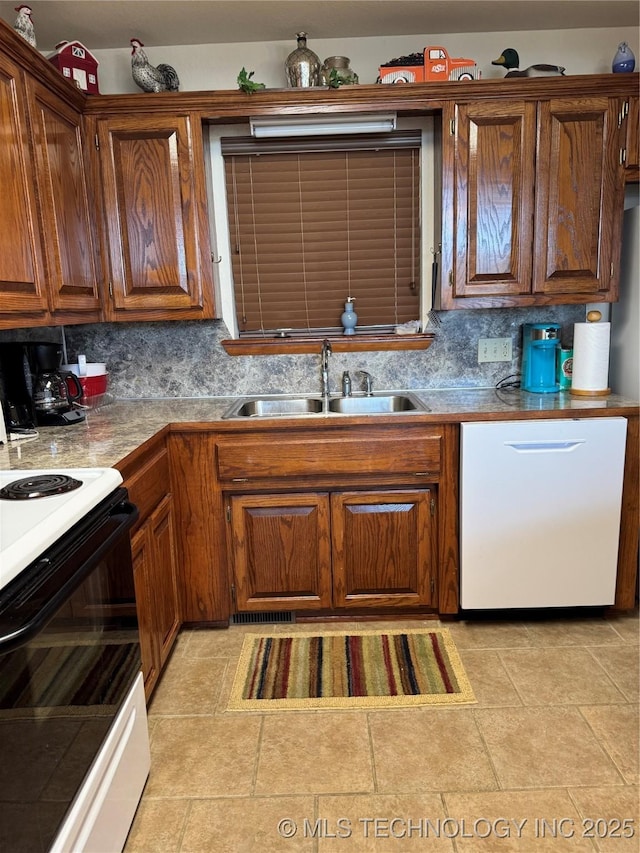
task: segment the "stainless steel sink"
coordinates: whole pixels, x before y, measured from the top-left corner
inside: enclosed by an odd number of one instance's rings
[[[424,410],[423,406],[412,396],[407,394],[393,394],[391,395],[357,396],[347,397],[332,398],[329,403],[330,412],[345,414],[378,414],[408,411]]]
[[[411,394],[401,394],[343,397],[329,398],[328,409],[323,408],[323,399],[314,397],[286,397],[242,398],[234,403],[223,415],[223,419],[246,418],[292,417],[325,413],[329,415],[389,414],[410,411],[428,411],[426,407]]]
[[[229,418],[294,416],[321,413],[323,409],[322,398],[268,398],[242,399],[234,404],[224,415],[225,419]]]

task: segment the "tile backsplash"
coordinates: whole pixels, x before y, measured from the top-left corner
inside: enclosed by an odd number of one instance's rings
[[[64,328],[68,360],[73,363],[82,352],[89,361],[107,362],[110,392],[119,399],[248,395],[259,393],[318,393],[320,386],[319,355],[228,356],[220,342],[230,335],[221,321],[181,321],[177,322],[114,323],[68,326]],[[521,325],[526,322],[557,322],[561,324],[563,345],[572,345],[573,323],[584,320],[585,307],[579,305],[532,309],[495,309],[440,312],[441,326],[428,350],[388,352],[334,353],[330,363],[331,391],[338,391],[343,370],[351,371],[355,389],[359,387],[356,370],[366,370],[373,375],[375,390],[492,387],[503,378],[520,370]],[[478,339],[488,337],[510,337],[513,341],[513,362],[477,364]],[[58,327],[0,331],[0,340],[61,340],[62,330]]]

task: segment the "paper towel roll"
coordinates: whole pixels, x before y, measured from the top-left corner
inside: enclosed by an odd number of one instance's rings
[[[571,393],[580,396],[603,396],[611,393],[608,384],[610,340],[610,322],[595,322],[591,323],[574,323],[573,366]]]

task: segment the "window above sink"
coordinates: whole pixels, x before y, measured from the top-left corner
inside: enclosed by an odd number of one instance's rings
[[[209,127],[210,202],[215,224],[216,266],[222,317],[232,336],[222,344],[229,354],[312,353],[319,350],[318,342],[327,337],[336,342],[344,337],[343,350],[427,349],[433,337],[429,334],[394,335],[394,328],[412,318],[424,329],[431,304],[431,267],[436,235],[434,180],[434,117],[399,118],[400,134],[398,157],[409,158],[402,171],[407,182],[409,205],[418,204],[412,220],[395,214],[383,196],[382,214],[390,218],[388,225],[390,264],[386,273],[380,273],[380,263],[369,256],[365,243],[374,248],[382,241],[375,212],[376,196],[365,173],[354,179],[353,199],[347,186],[336,202],[335,192],[318,182],[293,181],[299,207],[288,215],[293,232],[282,240],[282,227],[270,222],[281,203],[255,204],[264,190],[286,199],[279,170],[272,171],[273,158],[297,161],[298,155],[242,153],[273,142],[247,139],[247,125]],[[354,296],[358,323],[354,336],[342,336],[340,318],[347,296]],[[327,226],[318,223],[315,211],[321,202],[310,201],[313,223],[299,202],[311,198],[311,192],[324,191],[324,204],[330,214]],[[327,155],[339,160],[363,155],[355,138],[347,138],[347,151],[340,151],[340,141],[332,141],[336,149]],[[379,154],[391,162],[395,156],[393,147],[381,143]],[[367,215],[362,219],[362,210],[371,211],[370,223],[375,239],[368,236]],[[265,211],[268,218],[264,226],[252,218]],[[364,151],[364,159],[376,157],[376,150]],[[322,270],[323,261],[331,263],[325,275]],[[258,244],[266,232],[268,241],[259,248]],[[269,247],[275,238],[281,241],[278,248]],[[368,193],[366,203],[362,203],[362,187]],[[250,162],[257,163],[260,173],[254,173]],[[281,289],[293,286],[291,297]],[[236,170],[242,162],[243,176]],[[242,224],[247,214],[252,221]]]

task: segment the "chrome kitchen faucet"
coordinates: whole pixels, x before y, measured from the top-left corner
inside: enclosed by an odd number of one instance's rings
[[[332,353],[332,348],[329,340],[325,339],[322,344],[321,359],[321,378],[322,396],[327,402],[330,394],[329,383],[329,357]]]

